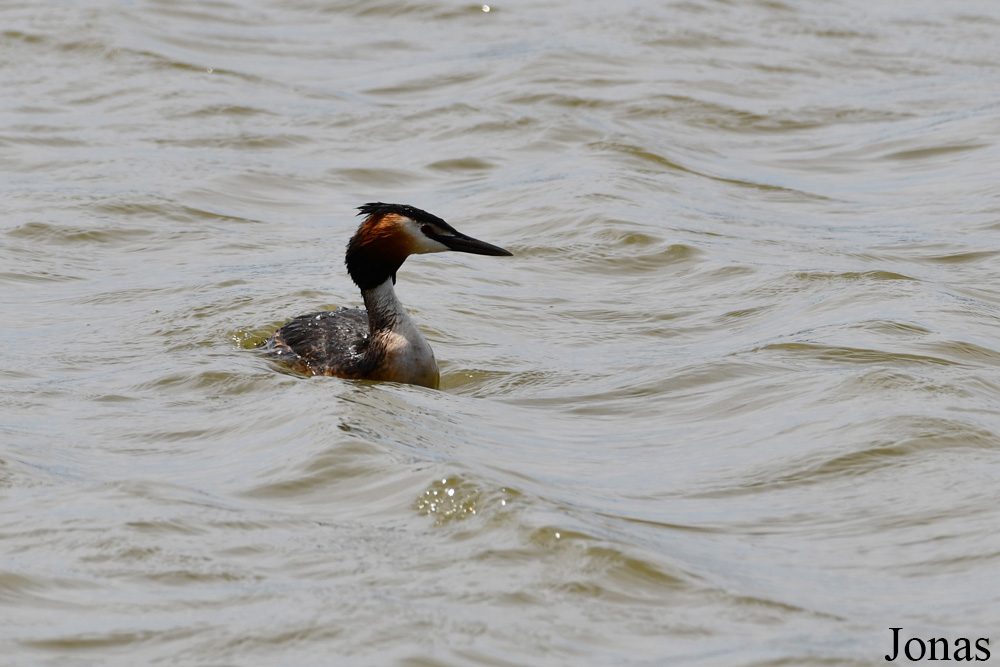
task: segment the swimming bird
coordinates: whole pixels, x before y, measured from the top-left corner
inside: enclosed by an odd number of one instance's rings
[[[345,262],[348,273],[361,292],[366,309],[345,308],[299,316],[284,324],[263,345],[265,350],[297,371],[309,374],[406,383],[435,388],[439,385],[439,369],[431,347],[395,294],[396,272],[409,255],[451,250],[482,255],[511,256],[506,249],[463,235],[440,218],[413,206],[372,202],[358,208],[365,218],[347,245]]]

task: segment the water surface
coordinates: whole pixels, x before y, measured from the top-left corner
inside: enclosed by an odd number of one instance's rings
[[[891,626],[905,636],[1000,639],[1000,490],[1000,68],[996,61],[1000,6],[993,2],[517,2],[495,5],[387,1],[113,2],[7,2],[0,10],[0,165],[4,216],[0,217],[0,485],[0,641],[9,664],[402,665],[878,665],[891,649]],[[342,266],[344,245],[358,223],[353,207],[378,200],[414,204],[516,254],[511,259],[447,254],[411,258],[399,273],[398,292],[433,344],[443,372],[441,391],[286,374],[252,351],[277,325],[298,314],[361,301]]]

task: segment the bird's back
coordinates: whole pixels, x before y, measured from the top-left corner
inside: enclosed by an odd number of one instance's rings
[[[314,375],[326,375],[350,378],[365,378],[371,375],[379,363],[378,354],[372,354],[369,332],[369,319],[366,311],[356,308],[342,308],[334,311],[323,311],[297,317],[289,321],[274,333],[265,343],[263,347],[281,361],[298,371]]]

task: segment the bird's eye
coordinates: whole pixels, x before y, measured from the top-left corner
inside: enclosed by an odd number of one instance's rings
[[[433,234],[433,230],[431,226],[429,225],[423,225],[421,228],[421,232],[427,236],[431,236]]]

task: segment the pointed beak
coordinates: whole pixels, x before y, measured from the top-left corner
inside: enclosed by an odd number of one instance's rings
[[[473,238],[457,232],[452,235],[442,235],[434,234],[430,236],[450,249],[456,251],[482,255],[501,256],[512,256],[512,253],[500,247]]]

